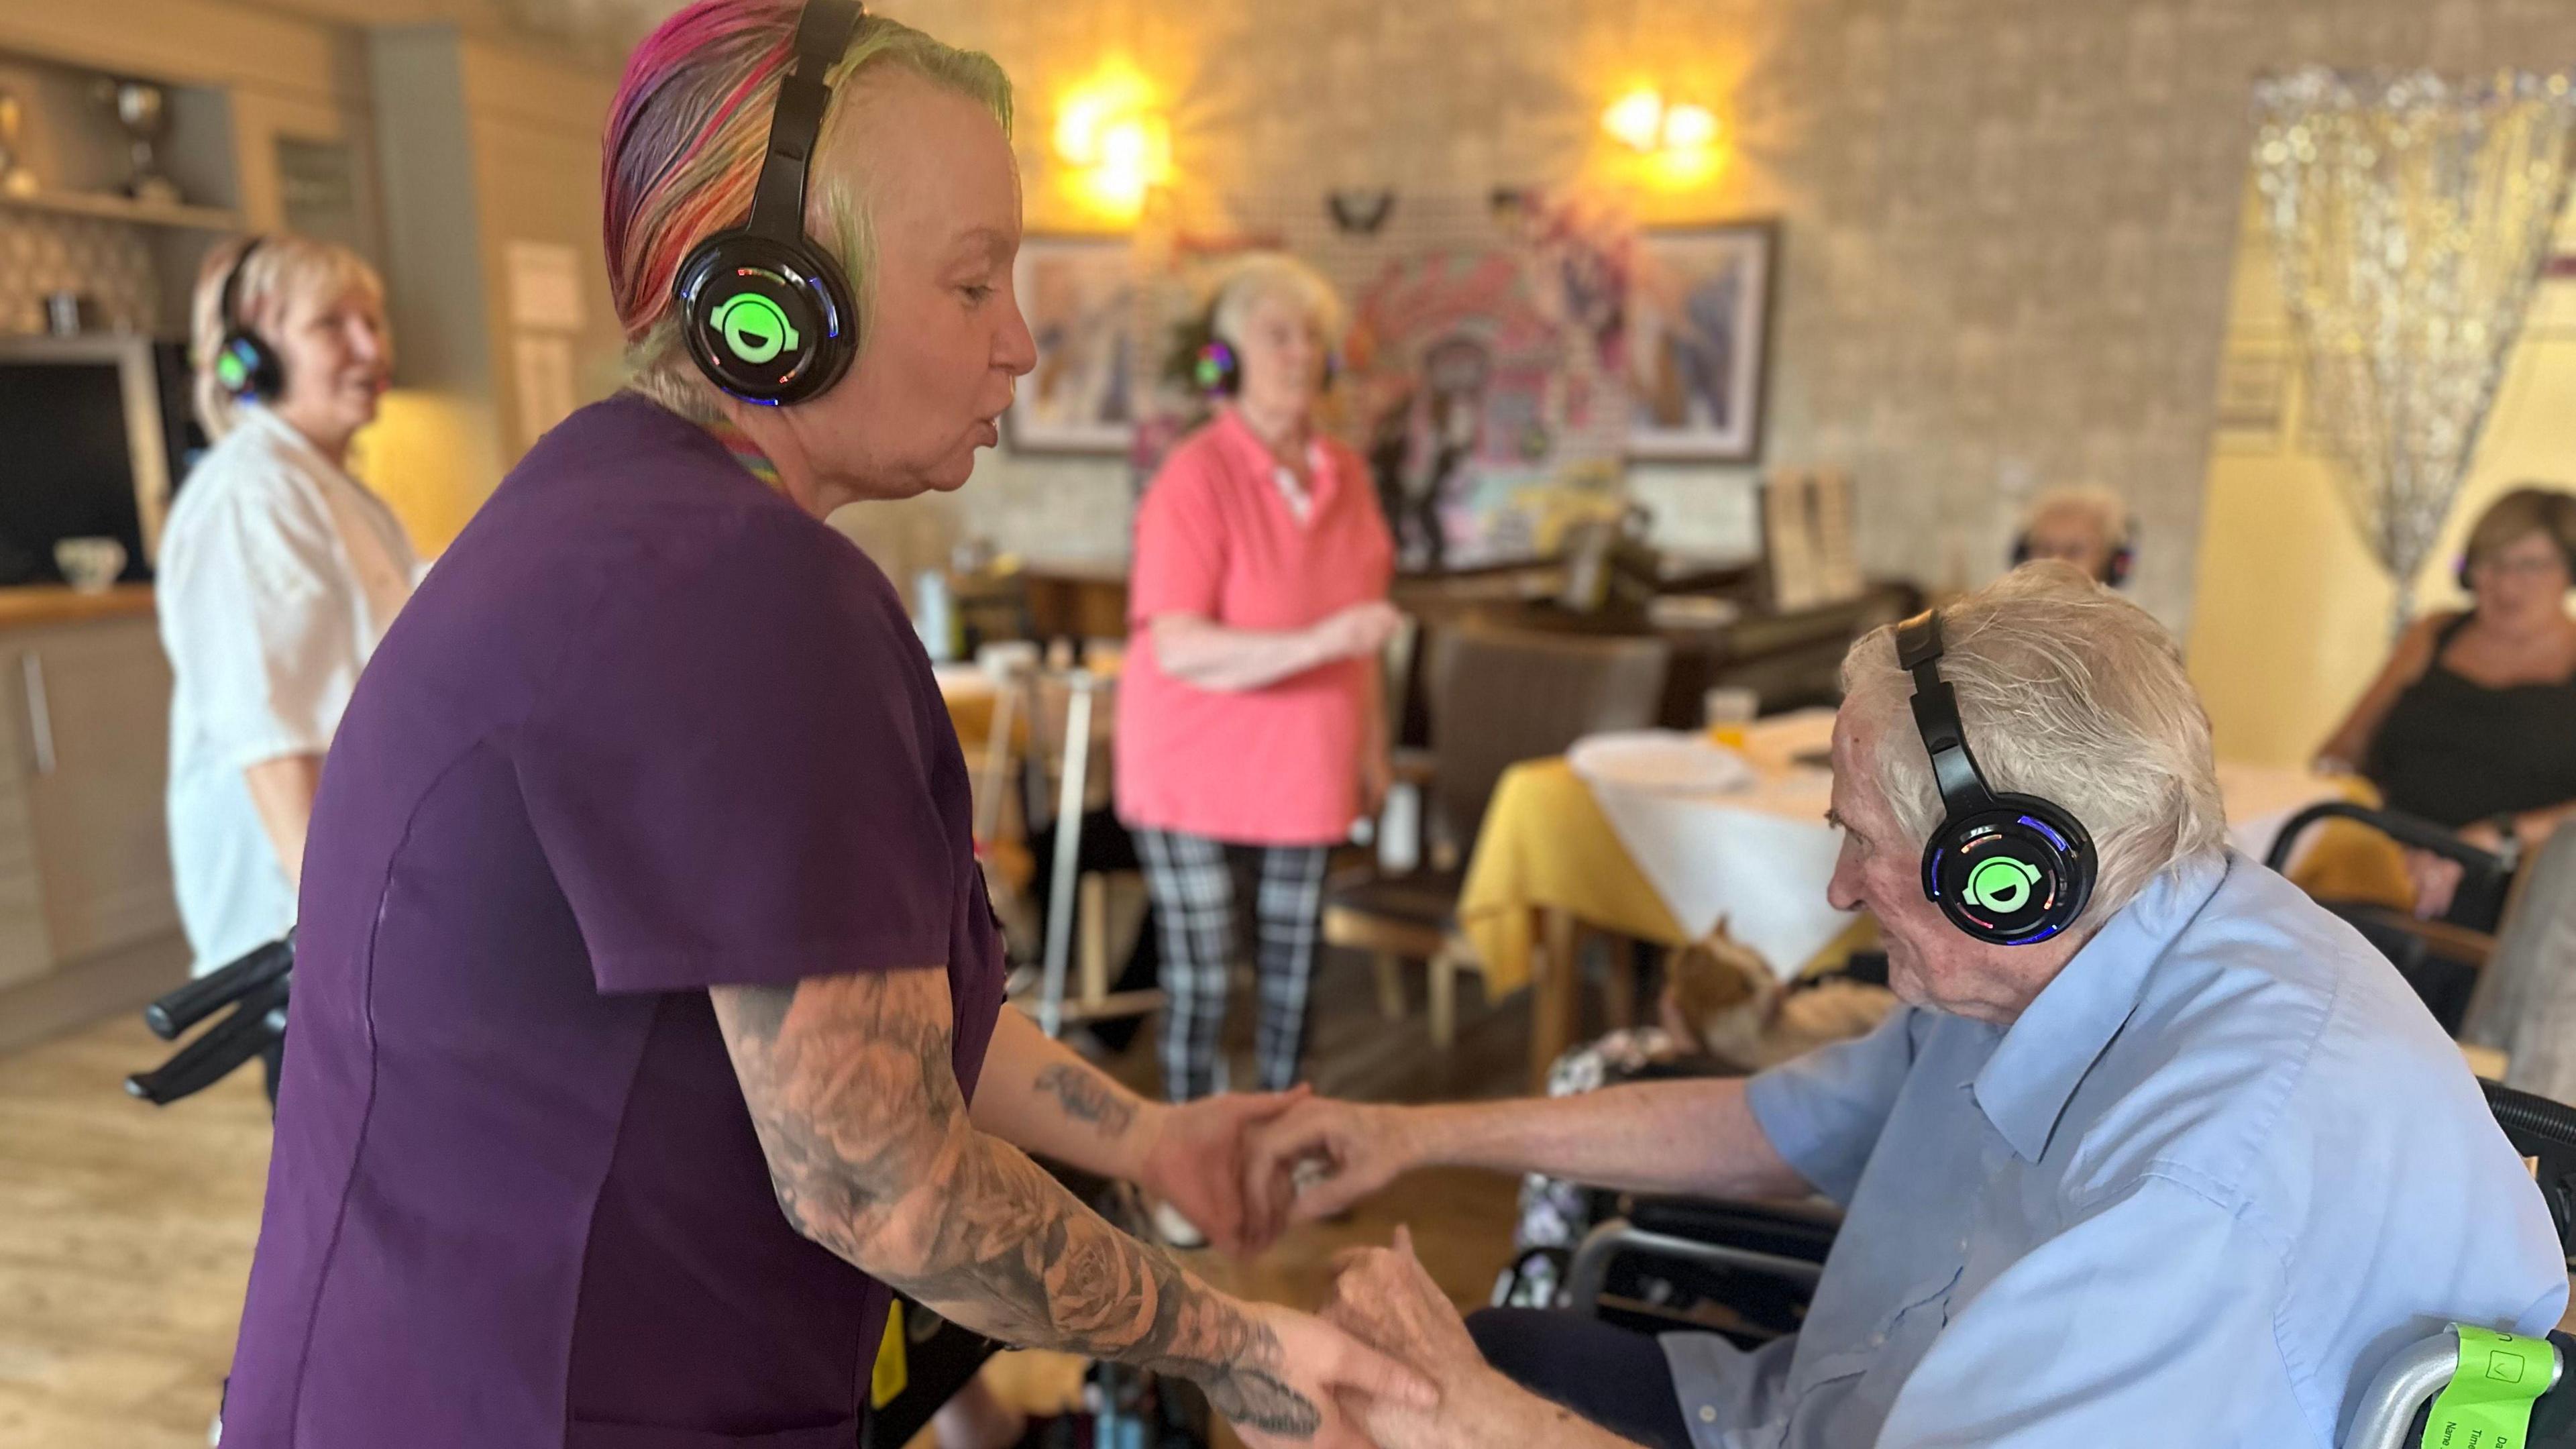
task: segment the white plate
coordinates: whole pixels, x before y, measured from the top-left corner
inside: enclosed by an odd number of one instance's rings
[[[1578,741],[1568,752],[1568,762],[1578,775],[1593,785],[1674,793],[1728,792],[1748,789],[1756,783],[1756,773],[1739,754],[1699,734],[1665,730],[1645,730],[1597,734]]]

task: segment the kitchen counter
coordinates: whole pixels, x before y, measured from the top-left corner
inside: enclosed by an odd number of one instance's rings
[[[83,594],[61,584],[0,587],[0,629],[151,615],[154,607],[154,589],[147,583],[118,584],[103,592]]]

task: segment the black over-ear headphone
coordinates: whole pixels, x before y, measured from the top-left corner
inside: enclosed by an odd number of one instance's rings
[[[687,347],[698,366],[721,389],[747,401],[773,405],[799,403],[820,394],[843,375],[855,355],[859,319],[853,294],[836,261],[808,240],[803,226],[809,167],[830,95],[824,76],[846,52],[865,11],[855,0],[807,0],[798,23],[790,72],[781,78],[768,143],[746,225],[707,237],[685,257],[673,281]]]
[[[1991,791],[1968,748],[1953,687],[1941,678],[1938,665],[1944,651],[1940,613],[1935,609],[1899,624],[1895,638],[1899,666],[1913,675],[1912,711],[1931,763],[1945,814],[1924,848],[1922,871],[1925,892],[1957,927],[1979,941],[1997,945],[2036,944],[2060,933],[2080,915],[2092,894],[2097,865],[2092,839],[2072,814],[2039,797]]]
[[[265,239],[255,235],[248,239],[227,271],[218,295],[216,322],[221,331],[212,364],[217,383],[235,400],[272,401],[284,392],[285,377],[282,359],[261,337],[240,322],[238,291],[246,264]]]

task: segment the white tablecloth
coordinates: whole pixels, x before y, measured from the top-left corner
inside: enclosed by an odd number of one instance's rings
[[[1687,934],[1706,937],[1723,920],[1731,937],[1757,950],[1782,977],[1792,976],[1851,923],[1854,915],[1832,909],[1825,899],[1841,837],[1823,818],[1830,802],[1831,771],[1798,757],[1819,756],[1829,747],[1833,712],[1814,709],[1765,719],[1750,728],[1742,753],[1756,777],[1750,788],[1720,792],[1684,790],[1622,778],[1617,767],[1586,770],[1578,745],[1575,765],[1623,845]],[[2305,805],[2345,796],[2337,782],[2300,771],[2223,762],[2218,769],[2234,846],[2259,861],[2286,820]]]

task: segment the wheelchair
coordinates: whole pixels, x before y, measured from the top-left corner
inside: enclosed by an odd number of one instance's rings
[[[2283,825],[2266,855],[2266,866],[2284,875],[2301,839],[2311,827],[2334,818],[2358,823],[2406,847],[2437,855],[2461,865],[2463,873],[2451,911],[2441,920],[2425,921],[2381,905],[2327,900],[2318,903],[2353,926],[2395,965],[2447,1033],[2458,1035],[2482,966],[2494,947],[2495,935],[2510,903],[2520,863],[2515,854],[2499,854],[2466,844],[2448,829],[2408,814],[2328,801],[2302,810]]]
[[[293,933],[151,1002],[142,1012],[148,1029],[165,1041],[175,1041],[203,1021],[222,1015],[159,1067],[130,1075],[124,1083],[131,1096],[164,1107],[206,1089],[257,1057],[268,1061],[272,1110],[284,1042],[293,963]],[[863,1420],[858,1449],[900,1449],[1006,1345],[955,1323],[897,1292],[872,1385],[870,1411]],[[1082,1412],[1090,1417],[1091,1443],[1123,1449],[1204,1449],[1210,1442],[1211,1410],[1195,1384],[1098,1361],[1086,1373]],[[1130,1235],[1147,1236],[1147,1213],[1137,1194],[1126,1185],[1056,1168],[1066,1187]],[[1061,1449],[1077,1449],[1070,1435]]]
[[[1596,1226],[1574,1252],[1562,1305],[1573,1311],[1646,1331],[1715,1330],[1745,1348],[1794,1332],[1842,1221],[1838,1210],[1820,1204],[1630,1197],[1621,1216]],[[2371,1382],[2344,1449],[2391,1449],[2419,1443],[2432,1401],[2460,1368],[2458,1324],[2401,1351]],[[2576,1269],[2576,1109],[2491,1082],[2481,1082],[2491,1111],[2517,1151],[2530,1160],[2571,1267]],[[2548,1336],[2551,1388],[2534,1404],[2527,1449],[2576,1449],[2576,1391],[2562,1382],[2576,1337],[2555,1331]]]

